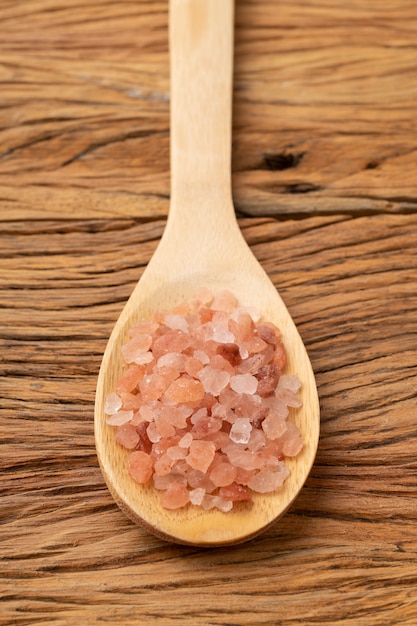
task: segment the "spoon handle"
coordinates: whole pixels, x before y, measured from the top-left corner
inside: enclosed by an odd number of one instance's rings
[[[219,223],[224,225],[228,218],[235,220],[231,194],[231,121],[232,101],[234,0],[170,0],[170,29],[171,91],[171,203],[168,223],[174,221],[181,229],[189,224],[191,214],[194,233],[203,227],[207,233],[211,224],[218,233]]]

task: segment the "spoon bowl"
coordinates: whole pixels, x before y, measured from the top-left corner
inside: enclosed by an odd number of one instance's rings
[[[109,490],[120,508],[134,521],[164,539],[188,545],[213,546],[233,544],[248,540],[263,531],[287,510],[301,489],[313,464],[319,438],[319,403],[314,376],[306,350],[294,323],[276,289],[248,247],[237,224],[231,194],[230,167],[233,36],[233,0],[207,0],[203,3],[190,0],[170,0],[171,102],[171,203],[166,229],[155,253],[131,295],[113,330],[104,355],[97,384],[95,415],[95,436],[98,459]],[[256,307],[264,319],[275,323],[281,330],[288,357],[286,373],[298,375],[302,384],[300,395],[303,405],[295,412],[294,421],[302,433],[304,448],[295,459],[285,459],[291,473],[280,489],[269,494],[254,494],[252,503],[238,502],[230,513],[190,506],[172,511],[161,507],[158,492],[149,484],[141,485],[132,480],[127,469],[129,453],[116,443],[114,429],[106,424],[104,406],[106,398],[115,388],[122,371],[121,346],[126,342],[129,328],[141,319],[152,317],[155,311],[168,309],[185,300],[191,300],[197,290],[204,286],[216,293],[226,289],[234,293],[240,305]]]

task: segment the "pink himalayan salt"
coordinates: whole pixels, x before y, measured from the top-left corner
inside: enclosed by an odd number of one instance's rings
[[[135,357],[141,354],[148,352],[152,344],[152,336],[149,334],[136,334],[132,339],[122,346],[121,351],[122,356],[126,363],[130,363],[135,362]]]
[[[127,392],[122,392],[120,395],[123,410],[135,410],[133,411],[139,410],[141,406],[141,402],[139,397],[135,394]]]
[[[249,443],[250,435],[252,430],[252,426],[248,418],[238,418],[233,424],[229,435],[231,440],[236,443],[245,444]]]
[[[190,467],[206,473],[214,457],[215,451],[215,446],[213,442],[200,440],[193,440],[190,446],[188,455],[186,459]]]
[[[130,423],[125,423],[117,428],[116,435],[116,441],[125,448],[131,450],[135,449],[139,442],[140,438],[135,426]]]
[[[241,501],[251,501],[251,496],[248,490],[241,484],[235,482],[230,485],[224,486],[219,489],[219,495],[226,500],[234,502]]]
[[[283,418],[273,411],[271,410],[262,422],[262,428],[266,436],[271,440],[276,439],[280,437],[286,432],[288,427],[287,422]]]
[[[123,404],[122,398],[118,395],[112,391],[106,399],[104,407],[104,410],[107,415],[112,415],[118,411],[122,408]]]
[[[258,384],[256,377],[250,374],[238,374],[231,377],[230,380],[230,386],[232,390],[239,394],[244,394],[242,393],[251,394],[257,393],[256,392]]]
[[[123,392],[133,392],[143,377],[146,370],[144,365],[131,365],[123,374],[119,380],[116,391],[119,395]]]
[[[229,512],[232,508],[234,504],[230,501],[224,500],[221,496],[209,495],[206,494],[202,501],[202,505],[205,510],[210,510],[214,508],[218,508],[221,512]]]
[[[108,399],[107,416],[117,424],[116,439],[124,448],[146,456],[133,458],[130,474],[139,482],[144,482],[150,460],[155,487],[165,492],[165,505],[169,508],[184,506],[190,502],[208,509],[215,507],[227,512],[235,501],[251,500],[250,484],[259,491],[281,484],[284,479],[280,468],[284,457],[298,454],[304,444],[296,426],[286,420],[289,406],[296,407],[301,405],[296,394],[300,386],[297,377],[280,375],[287,358],[279,329],[268,321],[259,323],[259,313],[249,308],[237,307],[232,294],[224,294],[215,298],[204,289],[200,301],[182,303],[169,312],[155,314],[155,319],[139,322],[129,332],[130,341],[122,349],[124,360],[131,363],[119,381],[116,394]]]
[[[211,481],[218,487],[227,486],[234,482],[237,472],[236,468],[232,464],[224,462],[220,462],[210,473],[209,476]]]
[[[198,376],[203,386],[205,392],[215,395],[219,395],[222,390],[226,387],[229,382],[230,378],[230,374],[225,371],[220,370],[210,366],[206,366],[198,372]]]
[[[150,456],[144,452],[140,451],[134,451],[130,456],[129,460],[128,469],[129,473],[134,480],[139,483],[145,483],[149,481],[152,476],[153,472],[153,464],[152,460]]]
[[[288,468],[282,463],[277,468],[260,470],[248,483],[249,488],[260,493],[267,493],[275,490],[280,486],[281,486],[290,473]]]
[[[173,481],[163,493],[161,497],[161,503],[164,508],[171,509],[173,510],[184,506],[189,503],[190,499],[189,496],[189,492],[186,486]]]
[[[112,415],[106,420],[108,425],[115,426],[120,426],[129,422],[130,422],[134,415],[133,411],[118,411]]]
[[[184,403],[192,403],[201,401],[204,397],[204,389],[202,383],[192,378],[181,377],[173,381],[166,391],[165,396],[166,401],[173,404]]]

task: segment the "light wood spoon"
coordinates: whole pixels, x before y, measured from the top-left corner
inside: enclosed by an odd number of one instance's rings
[[[301,489],[313,464],[319,437],[319,406],[315,380],[306,350],[290,315],[272,283],[244,241],[236,220],[231,194],[231,131],[233,44],[233,0],[170,0],[171,103],[171,204],[166,229],[155,253],[117,321],[105,351],[97,385],[95,416],[95,438],[98,457],[105,480],[115,501],[132,520],[145,526],[156,535],[178,543],[205,546],[234,544],[250,539],[264,530],[286,511]],[[281,329],[288,354],[288,374],[297,374],[302,382],[301,398],[304,405],[294,413],[294,420],[301,430],[305,445],[298,458],[286,460],[292,474],[277,492],[270,494],[254,494],[254,504],[238,503],[230,513],[190,506],[174,511],[163,509],[159,502],[160,494],[150,485],[139,485],[130,478],[127,469],[129,453],[116,443],[114,429],[106,424],[104,402],[109,393],[114,391],[122,370],[120,348],[127,339],[127,330],[140,319],[150,317],[157,309],[167,309],[184,300],[189,300],[202,285],[216,293],[225,289],[232,291],[242,305],[256,306],[266,320],[272,321]]]

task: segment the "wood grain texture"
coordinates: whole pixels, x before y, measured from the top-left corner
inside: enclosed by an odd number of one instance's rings
[[[417,259],[415,70],[416,4],[404,0],[381,2],[286,2],[237,0],[234,136],[234,196],[240,212],[243,235],[284,298],[309,351],[320,391],[322,423],[318,456],[308,482],[289,512],[261,537],[243,546],[208,551],[166,544],[131,524],[118,510],[105,487],[96,458],[93,435],[93,403],[98,369],[111,329],[163,232],[169,196],[167,2],[6,0],[0,1],[0,214],[1,478],[0,533],[0,623],[5,625],[140,624],[397,626],[417,623],[416,578],[417,534],[416,473]]]

